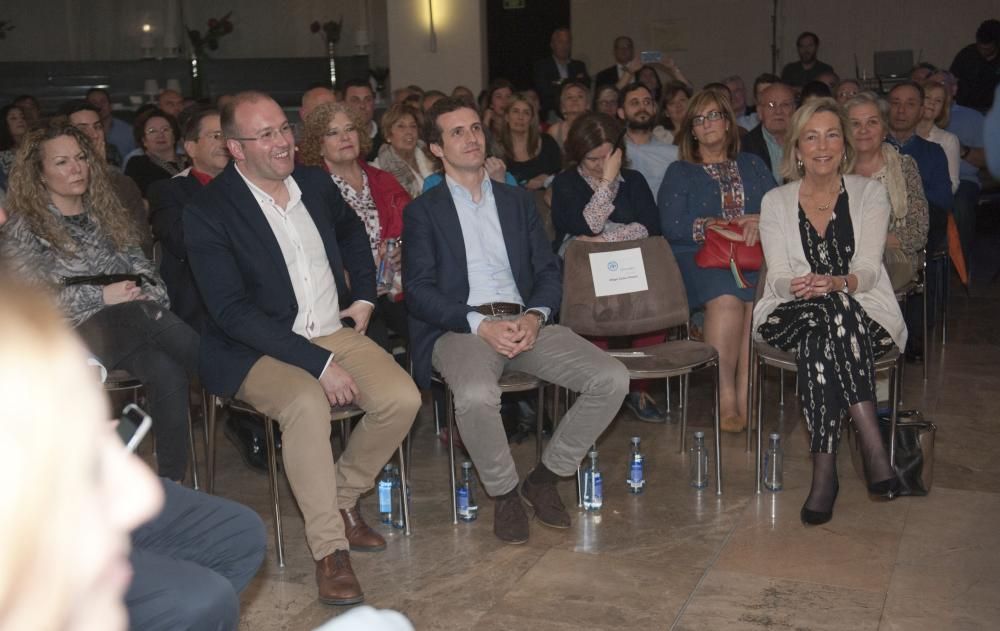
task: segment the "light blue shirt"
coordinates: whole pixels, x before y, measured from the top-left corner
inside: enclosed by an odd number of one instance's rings
[[[130,154],[136,147],[133,133],[132,126],[125,122],[112,116],[111,119],[110,129],[106,136],[108,142],[117,147],[122,157],[124,157]]]
[[[956,135],[962,146],[981,149],[984,145],[984,116],[979,111],[957,104],[952,105],[949,124],[946,130]],[[978,168],[964,159],[960,161],[959,170],[960,179],[979,185]]]
[[[467,304],[474,306],[496,302],[506,302],[524,305],[512,272],[500,223],[491,179],[484,172],[481,185],[481,198],[478,203],[474,201],[470,192],[446,175],[446,183],[450,191],[457,211],[466,251],[468,281],[470,289]],[[467,317],[472,334],[476,334],[480,323],[488,317],[476,312],[469,312]],[[549,309],[535,306],[534,310],[541,312],[548,319]]]
[[[659,191],[660,186],[667,168],[672,163],[678,159],[678,149],[675,145],[669,144],[652,137],[648,143],[642,144],[634,143],[626,134],[626,148],[627,156],[632,168],[641,173],[647,182],[651,191]]]
[[[760,121],[756,112],[751,112],[751,113],[738,116],[736,120],[738,125],[748,131],[749,131],[758,125]]]
[[[783,178],[780,173],[781,165],[783,158],[783,146],[762,126],[761,131],[766,143],[771,163],[771,170],[776,183],[781,184],[784,182]]]

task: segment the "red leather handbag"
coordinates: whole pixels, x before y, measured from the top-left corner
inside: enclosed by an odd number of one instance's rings
[[[759,240],[754,246],[747,246],[743,241],[743,231],[741,226],[735,223],[710,225],[705,231],[705,239],[703,245],[695,255],[695,262],[699,267],[715,269],[730,269],[738,286],[742,288],[752,287],[743,274],[746,272],[759,271],[763,258],[762,248]]]

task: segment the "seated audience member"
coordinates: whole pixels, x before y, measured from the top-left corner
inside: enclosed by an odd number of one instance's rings
[[[422,193],[425,178],[434,172],[433,160],[426,154],[426,146],[420,138],[418,120],[420,113],[414,108],[405,104],[395,104],[382,115],[381,126],[385,134],[385,142],[379,150],[377,158],[371,164],[375,167],[391,173],[412,198]]]
[[[451,94],[452,97],[459,98],[473,104],[475,103],[475,96],[471,89],[463,85],[459,85],[454,88]],[[426,112],[429,108],[425,108]]]
[[[374,120],[375,106],[375,95],[370,83],[363,79],[346,81],[343,89],[344,101],[358,111],[362,118],[362,127],[359,133],[363,134],[367,133],[370,140],[370,150],[364,158],[367,163],[376,159],[379,151],[384,141],[383,131]]]
[[[42,116],[41,108],[37,99],[33,96],[29,94],[24,94],[16,97],[12,100],[11,104],[21,110],[29,128],[35,128],[44,122]]]
[[[749,106],[747,102],[746,86],[741,77],[737,75],[733,75],[722,80],[729,91],[732,107],[739,126],[748,131],[752,129],[759,123],[759,119],[754,107]]]
[[[960,184],[960,178],[961,148],[959,139],[956,135],[944,129],[950,122],[951,101],[949,89],[941,83],[926,82],[923,86],[925,94],[924,104],[916,130],[919,136],[941,146],[947,157],[949,177],[951,181],[952,193],[956,192]]]
[[[312,86],[303,93],[301,100],[301,105],[299,111],[299,120],[304,123],[313,110],[324,104],[337,102],[337,97],[335,93],[326,82],[321,84]]]
[[[625,79],[623,85],[634,81],[634,68],[629,68],[630,63],[636,59],[632,37],[622,35],[615,38],[613,42],[613,55],[615,64],[598,72],[594,78],[594,86],[601,86],[605,85],[616,86],[621,79]],[[614,116],[613,112],[608,115]]]
[[[800,103],[805,104],[808,99],[815,98],[833,98],[833,93],[831,87],[823,81],[816,80],[806,83],[802,88],[800,94]]]
[[[135,138],[130,124],[113,116],[110,95],[104,88],[93,87],[87,91],[86,100],[97,108],[99,112],[107,141],[116,147],[119,154],[122,158],[123,162],[117,166],[124,167],[124,158],[136,149]]]
[[[888,230],[883,258],[893,289],[899,290],[914,279],[923,262],[922,250],[926,244],[928,227],[928,207],[916,162],[909,156],[901,155],[896,148],[884,141],[888,128],[888,104],[870,92],[861,92],[843,105],[850,124],[848,131],[855,150],[855,161],[852,173],[877,180],[885,186],[889,194],[890,210]]]
[[[754,313],[755,337],[794,355],[798,364],[799,396],[810,437],[813,466],[811,489],[799,515],[804,525],[817,525],[830,521],[839,488],[836,457],[845,415],[850,414],[858,437],[869,494],[893,500],[899,490],[899,482],[881,438],[877,413],[874,361],[894,347],[904,348],[907,332],[887,274],[882,273],[882,253],[891,211],[885,187],[871,179],[848,174],[853,165],[854,152],[843,111],[833,99],[814,99],[795,113],[789,128],[782,170],[788,184],[768,193],[761,204],[760,235],[767,266],[767,281]]]
[[[658,102],[662,97],[663,93],[662,89],[663,85],[657,70],[651,63],[640,67],[635,74],[635,81],[646,86],[654,96]]]
[[[720,224],[736,223],[741,227],[746,245],[756,245],[760,202],[766,192],[774,187],[774,180],[764,162],[754,155],[739,152],[739,136],[734,116],[725,97],[714,91],[702,91],[693,98],[679,132],[679,159],[668,168],[657,196],[662,232],[670,243],[685,283],[690,309],[705,308],[704,340],[718,350],[720,359],[720,414],[722,431],[738,432],[747,426],[746,394],[748,385],[748,338],[757,272],[744,272],[750,287],[740,287],[730,270],[703,268],[695,264],[695,254],[704,242],[705,232]]]
[[[139,189],[135,182],[116,168],[105,168],[106,174],[113,191],[136,225],[144,254],[149,258],[152,254],[152,236],[149,229],[147,206]],[[62,109],[68,123],[80,130],[90,143],[96,155],[103,160],[106,165],[110,163],[106,155],[107,150],[117,150],[114,146],[106,141],[97,109],[86,101],[78,101],[70,104]]]
[[[506,123],[496,137],[496,141],[509,172],[520,186],[534,191],[548,188],[554,176],[561,168],[562,158],[560,148],[551,136],[540,131],[540,123],[534,104],[521,93],[517,93],[512,99],[505,116]]]
[[[848,78],[839,82],[833,91],[836,101],[842,106],[861,91],[860,83],[854,79]]]
[[[494,182],[485,173],[486,140],[478,113],[459,99],[443,99],[426,114],[425,133],[431,152],[443,162],[447,180],[408,205],[404,234],[404,272],[411,333],[414,377],[421,387],[430,387],[432,368],[440,372],[454,393],[458,428],[487,493],[495,498],[494,533],[503,542],[517,544],[529,540],[529,519],[521,499],[534,509],[534,516],[545,525],[566,530],[572,524],[556,487],[558,480],[574,474],[586,452],[615,416],[627,391],[628,375],[621,363],[560,325],[546,325],[561,301],[561,274],[559,263],[546,240],[532,196],[524,190]],[[499,377],[508,370],[524,372],[581,394],[562,420],[537,465],[520,485],[499,412]]]
[[[831,97],[835,88],[840,82],[840,78],[833,70],[822,73],[816,77],[816,81],[824,84],[831,92]]]
[[[150,222],[153,234],[162,248],[160,271],[166,285],[172,311],[199,333],[204,333],[208,317],[189,265],[184,240],[182,212],[185,205],[227,166],[230,158],[223,139],[218,110],[204,109],[195,112],[186,119],[183,133],[185,153],[191,158],[192,167],[172,178],[153,183],[149,189],[150,209]]]
[[[364,523],[357,502],[409,430],[421,402],[418,390],[392,357],[363,335],[376,301],[375,269],[364,224],[344,201],[330,177],[319,168],[295,167],[293,131],[278,103],[260,92],[239,93],[221,114],[222,129],[233,161],[185,207],[183,219],[188,259],[210,316],[200,352],[202,384],[212,393],[240,398],[276,420],[282,428],[284,470],[305,518],[305,535],[315,562],[320,602],[338,605],[357,604],[364,594],[351,566],[349,551],[384,550],[385,540]],[[330,406],[354,403],[367,412],[335,466],[330,441]],[[340,318],[351,318],[355,326],[343,327]]]
[[[572,36],[569,27],[561,27],[554,30],[550,39],[551,55],[535,62],[532,73],[534,88],[540,99],[540,118],[548,120],[553,110],[557,110],[561,100],[561,91],[567,81],[578,83],[589,91],[591,80],[584,62],[571,58],[572,44]]]
[[[755,78],[753,89],[755,105],[755,111],[759,111],[759,107],[763,99],[762,92],[774,83],[780,83],[781,81],[780,77],[771,73],[762,73]]]
[[[421,112],[427,111],[436,101],[447,96],[444,92],[437,90],[427,90],[424,94],[419,108]]]
[[[176,120],[171,116],[158,109],[151,109],[136,117],[133,127],[135,140],[142,150],[142,155],[136,155],[126,161],[124,173],[135,181],[144,197],[148,197],[148,187],[155,181],[168,179],[178,174],[185,166],[184,158],[176,153],[176,142],[180,134]]]
[[[21,108],[14,105],[8,105],[0,109],[0,168],[9,174],[15,160],[17,150],[28,131],[28,124]]]
[[[744,152],[753,154],[761,158],[770,170],[776,182],[781,182],[780,166],[783,156],[783,147],[789,121],[796,108],[794,91],[787,85],[779,82],[770,85],[761,91],[757,104],[757,108],[761,123],[742,138]]]
[[[513,93],[513,86],[508,80],[500,78],[493,81],[487,89],[486,108],[483,113],[483,122],[492,135],[496,136],[502,127],[505,115]]]
[[[833,69],[827,64],[817,59],[817,53],[820,42],[818,36],[811,32],[803,32],[797,37],[796,44],[799,61],[786,64],[781,72],[781,80],[785,83],[795,87],[801,87],[825,73],[833,73]]]
[[[662,105],[661,109],[663,113],[663,125],[655,127],[653,132],[655,137],[664,142],[677,145],[676,133],[684,119],[690,99],[693,94],[692,88],[685,83],[677,81],[672,81],[665,86],[663,92],[663,98],[659,101]]]
[[[938,72],[938,68],[929,62],[921,62],[912,68],[908,77],[913,81],[922,84],[934,73]]]
[[[617,115],[619,93],[615,86],[606,84],[600,86],[596,89],[592,106],[592,111],[599,112],[613,117]]]
[[[375,268],[381,270],[383,265],[389,265],[394,272],[400,272],[402,246],[397,247],[391,257],[386,259],[386,240],[400,238],[403,225],[403,209],[412,198],[390,173],[369,165],[359,158],[367,153],[369,139],[359,134],[362,119],[357,111],[343,104],[328,104],[316,109],[307,120],[303,135],[301,160],[303,164],[320,167],[329,172],[343,199],[357,215],[364,226]],[[405,307],[400,295],[402,288],[397,282],[392,289],[377,287],[378,298],[366,334],[389,353],[392,349],[387,328],[408,339]],[[392,107],[413,111],[410,106],[400,103]],[[389,133],[390,127],[382,126]]]
[[[88,353],[44,294],[5,278],[0,283],[0,398],[0,420],[5,438],[0,445],[0,454],[11,467],[0,508],[0,556],[5,560],[0,569],[0,629],[95,629],[126,631],[129,619],[124,600],[132,569],[126,559],[130,532],[159,512],[164,499],[155,477],[137,457],[127,452],[113,430],[107,400],[86,361]]]
[[[559,111],[561,119],[550,126],[546,133],[555,139],[561,150],[565,141],[569,128],[576,119],[589,110],[589,88],[585,84],[575,80],[567,80],[562,86],[559,95]]]
[[[87,101],[70,101],[60,108],[59,114],[68,117],[70,124],[81,130],[91,143],[99,155],[103,157],[108,165],[116,167],[116,171],[120,169],[122,162],[122,157],[118,152],[118,148],[106,140],[99,110]]]
[[[982,22],[976,30],[975,43],[967,45],[957,53],[950,67],[950,71],[958,80],[958,91],[954,101],[984,114],[993,104],[994,91],[1000,83],[1000,22],[996,19],[989,19]]]
[[[613,144],[621,137],[621,126],[617,120],[598,113],[588,113],[574,123],[566,143],[566,160],[568,167],[553,180],[553,221],[556,231],[555,249],[563,250],[564,243],[574,238],[601,241],[621,241],[641,239],[659,233],[657,208],[646,180],[638,171],[622,168],[625,151],[622,146]]]
[[[653,134],[657,118],[657,103],[649,91],[643,84],[635,83],[623,89],[617,114],[625,123],[625,148],[632,168],[644,177],[651,191],[658,191],[664,174],[669,165],[677,159],[678,152],[675,145],[658,140]]]
[[[157,98],[156,104],[159,109],[175,119],[178,119],[184,109],[184,97],[178,91],[168,88],[161,91]]]
[[[157,460],[160,475],[179,482],[185,477],[188,455],[188,388],[197,368],[198,334],[169,311],[166,290],[152,263],[142,254],[135,225],[110,187],[102,161],[82,132],[70,125],[30,132],[11,178],[7,207],[13,213],[0,239],[0,248],[20,275],[56,289],[59,305],[97,359],[108,368],[126,370],[144,384],[157,443]]]
[[[981,187],[979,173],[986,165],[984,146],[984,117],[979,111],[959,104],[953,101],[959,87],[954,75],[945,71],[939,71],[927,79],[932,83],[939,83],[948,88],[951,96],[951,106],[949,110],[946,131],[953,133],[959,139],[959,185],[955,192],[952,208],[963,248],[968,256],[971,252],[974,242],[975,230],[976,207]]]

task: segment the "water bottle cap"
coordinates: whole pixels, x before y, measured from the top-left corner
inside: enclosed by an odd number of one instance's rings
[[[694,437],[697,438],[704,438],[705,435],[703,431],[697,431],[695,432],[694,433]]]
[[[462,463],[462,468],[465,469],[470,469],[473,467],[473,463],[469,461],[466,461]]]
[[[588,452],[588,456],[591,458],[595,458],[598,456],[598,452],[596,450],[592,450]]]
[[[390,472],[393,470],[393,466],[391,463],[384,465],[384,471],[389,472]]]
[[[778,440],[780,440],[780,434],[778,433],[773,433],[769,434],[769,439],[773,441]]]

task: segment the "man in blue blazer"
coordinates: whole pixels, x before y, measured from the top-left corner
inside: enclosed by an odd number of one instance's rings
[[[201,345],[201,377],[209,392],[242,399],[278,422],[283,432],[283,462],[288,479],[305,519],[306,538],[316,562],[316,576],[321,603],[343,605],[361,602],[364,596],[350,563],[349,551],[377,551],[385,548],[385,540],[363,522],[356,503],[409,430],[421,402],[418,390],[392,357],[363,335],[376,299],[375,272],[364,226],[324,171],[306,167],[295,169],[293,131],[280,106],[264,93],[246,92],[237,95],[222,111],[221,125],[233,162],[185,207],[183,218],[188,259],[210,317]],[[330,406],[354,403],[367,412],[335,466],[330,443]],[[341,318],[353,320],[353,327],[341,325]]]
[[[528,540],[529,528],[522,496],[545,526],[568,528],[571,522],[555,486],[559,478],[573,475],[586,452],[616,414],[628,390],[629,376],[621,363],[561,325],[545,326],[561,302],[561,268],[545,236],[532,196],[522,189],[491,181],[485,170],[485,138],[479,114],[459,99],[447,98],[437,101],[426,114],[425,131],[430,149],[444,164],[445,180],[406,206],[404,227],[403,274],[409,315],[414,378],[421,387],[429,387],[432,368],[442,375],[454,393],[456,420],[464,442],[488,493],[497,499],[493,532],[507,543],[522,543]],[[544,452],[542,460],[521,486],[501,422],[499,379],[507,371],[525,372],[580,393],[575,405],[568,410]]]

